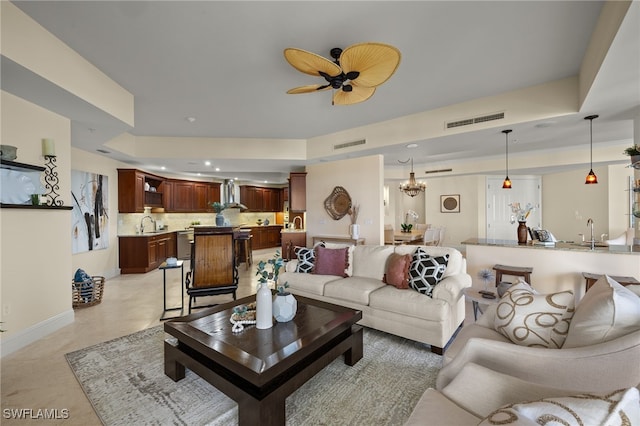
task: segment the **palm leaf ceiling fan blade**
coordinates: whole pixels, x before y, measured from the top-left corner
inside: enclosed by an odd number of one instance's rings
[[[401,56],[400,51],[392,46],[380,43],[361,43],[349,47],[344,50],[340,57],[340,62],[343,72],[346,74],[353,71],[359,72],[359,76],[351,81],[354,86],[375,87],[381,85],[394,74],[399,64]]]
[[[370,98],[375,92],[375,87],[367,87],[353,86],[352,91],[338,90],[334,93],[333,100],[333,105],[349,105],[357,103],[362,102]]]
[[[341,68],[333,62],[319,55],[301,49],[293,48],[286,48],[284,52],[285,59],[295,68],[299,71],[314,76],[321,76],[320,72],[323,72],[333,77],[341,74],[342,72]]]
[[[328,90],[332,87],[329,85],[321,85],[315,84],[317,85],[307,85],[294,88],[287,91],[287,94],[294,94],[311,93],[311,92]]]

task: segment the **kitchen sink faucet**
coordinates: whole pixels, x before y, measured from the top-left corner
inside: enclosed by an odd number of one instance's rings
[[[294,231],[296,228],[296,219],[300,219],[300,228],[298,229],[302,229],[302,217],[300,216],[296,216],[293,221],[292,224]]]
[[[146,218],[149,218],[151,221],[152,222],[154,231],[155,231],[156,223],[154,219],[151,216],[147,215],[141,219],[140,226],[140,232],[143,233],[144,233],[144,225],[143,223]]]

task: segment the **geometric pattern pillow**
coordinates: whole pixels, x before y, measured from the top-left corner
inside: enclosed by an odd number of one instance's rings
[[[566,291],[550,294],[537,294],[527,283],[521,282],[511,286],[499,301],[496,311],[494,326],[495,330],[511,340],[514,344],[531,347],[561,348],[565,340],[574,309],[574,297],[572,291]]]
[[[525,402],[510,404],[494,411],[480,423],[481,426],[494,425],[538,425],[542,424],[565,425],[636,425],[640,417],[640,399],[638,389],[634,387],[627,389],[623,389],[605,394],[585,394],[566,397],[545,398],[537,401]]]
[[[425,252],[420,246],[414,253],[409,271],[409,287],[421,293],[431,297],[434,288],[441,280],[447,267],[449,255],[440,256],[436,257],[432,257]]]
[[[295,247],[294,252],[296,256],[298,261],[295,272],[300,273],[312,273],[313,271],[315,260],[315,253],[313,248],[299,247]]]

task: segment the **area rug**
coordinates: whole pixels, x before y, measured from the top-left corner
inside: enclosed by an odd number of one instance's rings
[[[164,375],[163,356],[163,341],[167,336],[160,325],[152,328],[67,354],[67,360],[98,416],[105,425],[232,425],[237,424],[237,404],[187,368],[186,378],[176,383]],[[371,329],[364,328],[364,356],[354,367],[345,366],[342,356],[334,361],[286,399],[286,425],[401,425],[406,421],[421,395],[428,387],[434,387],[436,376],[440,368],[442,357],[430,352],[428,346]]]

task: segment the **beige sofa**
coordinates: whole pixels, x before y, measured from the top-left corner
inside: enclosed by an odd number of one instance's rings
[[[471,285],[471,278],[466,272],[466,261],[456,249],[444,247],[401,245],[403,246],[384,246],[361,245],[352,247],[349,277],[296,272],[297,260],[288,261],[284,272],[280,274],[279,283],[288,282],[290,291],[295,294],[361,310],[363,314],[362,325],[428,344],[433,352],[441,354],[455,332],[465,320],[465,302],[462,289]],[[449,255],[448,263],[442,279],[435,287],[431,298],[412,289],[401,289],[385,284],[382,280],[386,270],[387,260],[392,253],[405,254],[412,254],[419,246],[431,256]]]
[[[605,396],[616,390],[628,390],[625,401],[632,401],[631,408],[635,407],[636,411],[625,408],[626,415],[632,416],[630,425],[640,423],[640,408],[637,389],[640,384],[640,299],[605,277],[597,282],[576,306],[563,347],[555,349],[517,345],[496,330],[496,317],[500,308],[496,305],[489,306],[485,313],[477,322],[462,329],[444,356],[443,367],[439,373],[435,389],[428,389],[420,399],[406,425],[477,425],[486,416],[513,415],[512,410],[520,408],[520,420],[501,424],[531,424],[521,418],[537,404],[537,409],[548,409],[548,404],[539,400],[555,398],[553,402],[570,407],[580,401],[575,395],[587,393]],[[596,414],[602,416],[606,414],[601,406]],[[619,407],[609,401],[610,407]],[[502,406],[508,409],[497,412]],[[584,424],[601,424],[591,421]],[[577,415],[584,415],[576,408]]]

